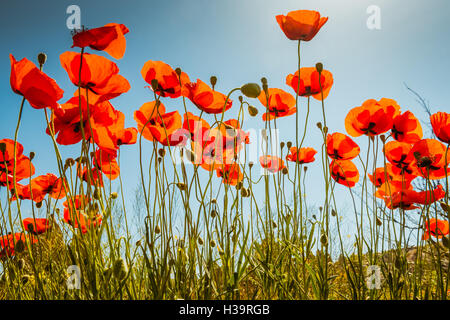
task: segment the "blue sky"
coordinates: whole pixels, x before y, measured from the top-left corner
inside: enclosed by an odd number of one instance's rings
[[[302,46],[302,66],[313,66],[319,61],[334,75],[334,84],[326,103],[327,120],[330,132],[345,132],[344,119],[349,110],[370,98],[379,99],[383,97],[395,99],[404,110],[411,110],[418,118],[427,121],[427,117],[411,93],[406,90],[404,82],[429,100],[433,112],[449,110],[448,72],[450,68],[449,22],[450,4],[449,0],[411,1],[389,0],[277,0],[171,0],[159,1],[147,0],[45,1],[4,1],[0,13],[0,31],[2,42],[0,53],[0,95],[3,123],[0,127],[0,138],[13,138],[21,98],[11,91],[9,80],[10,67],[8,55],[12,53],[18,59],[25,57],[35,61],[38,52],[45,52],[49,57],[44,69],[65,91],[64,103],[75,91],[59,61],[59,54],[71,49],[71,35],[66,26],[66,8],[73,3],[81,7],[81,23],[90,28],[99,27],[111,22],[123,23],[131,30],[127,37],[127,50],[123,59],[116,61],[122,74],[130,81],[131,90],[110,102],[126,115],[126,126],[135,126],[132,113],[152,98],[140,73],[141,68],[147,60],[162,60],[174,67],[180,67],[195,81],[198,77],[206,82],[212,74],[218,77],[217,90],[225,93],[248,82],[258,82],[263,75],[268,79],[270,87],[277,87],[293,93],[285,83],[286,74],[295,72],[297,64],[297,43],[286,38],[276,22],[275,16],[299,9],[313,9],[330,18],[315,38]],[[36,151],[35,163],[37,175],[49,172],[58,173],[50,139],[45,133],[44,116],[42,111],[33,109],[27,104],[24,111],[19,138],[26,152]],[[127,195],[131,196],[138,183],[136,172],[137,145],[122,147],[122,172]],[[313,100],[311,107],[311,120],[305,145],[320,149],[321,138],[315,123],[321,120],[320,102]],[[366,10],[372,4],[381,8],[381,30],[369,30],[366,25],[367,15]],[[282,139],[295,141],[294,118],[287,117],[278,122]],[[307,193],[311,203],[321,203],[322,180],[310,178]],[[180,99],[164,101],[167,109],[183,111]],[[321,175],[320,161],[316,161],[310,168],[310,176]],[[259,117],[247,122],[247,128],[263,128]],[[77,148],[62,147],[65,156],[74,156]],[[301,99],[301,118],[305,113],[307,100]],[[356,141],[364,151],[365,139],[357,137]],[[340,199],[344,205],[350,200],[346,195]],[[229,111],[228,116],[233,117],[236,108]],[[343,195],[347,194],[345,187],[339,188]],[[254,105],[262,108],[258,101],[254,100]],[[425,135],[429,134],[428,129],[424,126]],[[192,104],[190,111],[197,112]],[[237,105],[237,95],[233,99]]]

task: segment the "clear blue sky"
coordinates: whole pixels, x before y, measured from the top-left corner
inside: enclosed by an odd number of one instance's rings
[[[26,57],[34,61],[39,52],[45,52],[49,57],[44,69],[65,91],[64,102],[73,94],[74,88],[60,64],[59,55],[71,48],[71,35],[66,26],[66,8],[73,3],[81,7],[81,23],[90,28],[98,27],[110,22],[123,23],[131,30],[127,37],[127,50],[123,59],[117,61],[121,74],[129,80],[132,89],[128,92],[110,102],[126,115],[126,126],[135,126],[133,111],[152,98],[139,71],[147,60],[162,60],[175,67],[179,66],[195,81],[198,77],[206,82],[212,74],[219,78],[217,90],[224,92],[248,82],[258,82],[263,75],[267,78],[271,87],[278,87],[293,93],[285,84],[285,76],[297,70],[296,42],[287,39],[276,22],[275,15],[298,9],[314,9],[330,19],[316,37],[302,47],[302,66],[313,66],[320,61],[334,74],[334,85],[325,103],[330,131],[345,132],[344,121],[347,112],[367,99],[385,97],[395,99],[405,111],[409,109],[421,119],[428,120],[413,96],[404,88],[404,82],[428,99],[433,111],[449,111],[448,73],[450,69],[449,17],[450,5],[449,0],[413,0],[409,1],[391,0],[278,0],[167,0],[161,1],[145,0],[35,1],[14,0],[2,2],[0,13],[0,31],[2,42],[0,53],[0,99],[2,111],[0,138],[12,138],[21,98],[11,91],[9,82],[10,64],[8,56],[11,52],[17,59]],[[27,104],[25,108],[19,138],[26,152],[35,151],[36,174],[58,173],[50,138],[46,135],[43,112],[32,108]],[[127,194],[131,196],[138,183],[136,171],[137,145],[122,147],[122,171]],[[309,133],[305,145],[320,149],[320,135],[315,125],[321,118],[320,103],[313,100]],[[308,195],[311,202],[321,201],[322,180],[310,177],[321,174],[320,161],[311,167]],[[372,4],[381,8],[381,30],[370,30],[366,27],[367,9]],[[278,122],[282,139],[295,141],[294,117],[288,117]],[[183,111],[180,99],[164,101],[167,109]],[[249,122],[246,127],[263,128],[259,117]],[[74,156],[77,148],[63,147],[65,156]],[[306,106],[303,98],[300,107],[303,116]],[[228,116],[232,117],[237,108],[229,111]],[[355,140],[364,147],[363,138]],[[255,99],[254,104],[260,108],[259,102]]]

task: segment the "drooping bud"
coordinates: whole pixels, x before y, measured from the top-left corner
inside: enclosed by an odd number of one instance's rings
[[[320,62],[316,64],[316,68],[317,72],[321,73],[323,70],[323,64]]]
[[[187,190],[187,185],[185,183],[179,182],[180,183],[176,183],[176,186],[181,190]]]
[[[248,111],[250,115],[250,116],[255,117],[258,113],[258,109],[255,107],[251,105],[248,106]]]
[[[242,103],[243,103],[243,97],[240,95],[238,98],[239,102]]]
[[[260,95],[261,91],[261,87],[258,84],[254,83],[248,83],[244,85],[243,85],[240,90],[246,96],[250,98],[256,98]]]
[[[159,156],[163,158],[164,157],[166,153],[165,149],[162,149],[162,148],[158,150],[158,152]]]
[[[322,124],[323,123],[319,122],[315,125],[321,130],[322,130]]]
[[[377,217],[376,221],[376,225],[379,226],[383,225],[382,224],[382,221]]]

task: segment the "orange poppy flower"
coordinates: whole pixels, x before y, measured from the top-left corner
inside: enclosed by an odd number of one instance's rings
[[[93,157],[93,165],[104,174],[105,174],[108,179],[113,180],[117,178],[120,173],[120,169],[116,159],[117,155],[106,152],[99,149],[96,152]]]
[[[61,99],[63,96],[64,91],[59,87],[55,81],[37,68],[32,62],[25,58],[19,61],[15,60],[14,56],[10,53],[11,69],[10,82],[12,90],[16,93],[23,96],[30,104],[33,108],[40,109],[47,107],[52,108],[56,108],[58,105],[57,101]]]
[[[5,186],[9,185],[9,189],[14,188],[13,183],[14,179],[13,175],[14,171],[14,141],[10,139],[1,139],[0,144],[5,144],[5,151],[0,153],[0,186]],[[23,155],[23,146],[17,141],[16,148],[16,172],[16,182],[29,177],[35,173],[35,169],[29,158]]]
[[[20,187],[19,198],[24,199],[31,199],[36,202],[42,202],[47,194],[51,197],[55,199],[63,199],[66,195],[65,189],[63,184],[64,178],[59,178],[53,174],[48,173],[45,175],[36,176],[38,177],[32,179],[29,185],[24,186]]]
[[[225,184],[236,186],[239,181],[240,183],[243,179],[243,174],[240,169],[239,164],[235,163],[231,163],[233,164],[224,164],[220,166],[217,167],[216,172],[217,176],[222,178],[222,182]]]
[[[392,180],[385,180],[377,189],[375,195],[378,198],[384,200],[388,197],[392,196],[393,195],[397,192],[399,192],[407,190],[413,190],[413,187],[411,183],[413,181],[407,177],[399,177],[394,175]]]
[[[344,134],[337,132],[332,134],[328,134],[326,142],[327,152],[328,156],[333,159],[340,160],[351,160],[358,156],[360,152],[360,147],[350,138]]]
[[[448,164],[450,161],[450,152],[445,156],[447,151],[445,146],[437,140],[431,139],[423,139],[414,144],[410,151],[410,155],[413,159],[411,167],[423,177],[435,180],[444,178],[449,171],[448,168]],[[445,161],[447,157],[447,164]]]
[[[321,17],[319,12],[310,10],[298,10],[289,12],[286,16],[282,15],[277,15],[276,19],[280,27],[287,37],[291,40],[295,40],[310,41],[318,32],[327,21],[329,17]]]
[[[432,218],[430,220],[426,221],[424,226],[425,230],[422,238],[423,240],[427,240],[432,236],[437,238],[440,239],[449,234],[449,224],[447,220],[444,220]]]
[[[422,139],[423,135],[422,128],[417,118],[409,111],[407,111],[402,114],[397,115],[393,120],[392,135],[394,139],[400,142],[410,143],[412,144]]]
[[[351,187],[355,186],[359,179],[359,172],[357,168],[354,163],[350,160],[333,160],[330,165],[330,172],[333,179],[338,183],[346,186]]]
[[[11,257],[15,256],[15,246],[16,248],[18,242],[21,241],[25,244],[25,242],[30,241],[32,245],[33,244],[37,243],[38,239],[34,237],[30,237],[26,235],[23,233],[14,233],[16,234],[11,234],[5,235],[0,237],[0,248],[1,246],[0,254],[0,258]],[[24,247],[26,251],[27,246],[25,245]]]
[[[105,25],[105,26],[88,30],[84,30],[73,35],[73,43],[72,47],[81,47],[79,48],[89,47],[95,50],[106,52],[116,59],[121,59],[125,53],[126,45],[126,40],[124,35],[130,31],[124,24],[111,23]]]
[[[137,123],[138,128],[138,132],[146,139],[153,142],[153,136],[150,130],[150,121],[160,116],[161,115],[165,114],[166,110],[164,104],[159,101],[148,102],[143,104],[140,109],[134,112],[134,119]]]
[[[56,109],[53,115],[52,123],[50,124],[55,134],[57,143],[63,145],[70,145],[75,144],[81,141],[83,137],[83,132],[81,129],[81,125],[83,127],[86,140],[90,139],[91,132],[87,115],[87,106],[85,98],[81,96],[81,101],[82,119],[80,118],[79,99],[78,97],[73,97],[65,103],[60,106],[60,108]],[[50,127],[46,131],[50,136],[51,132]],[[89,109],[93,109],[91,105]]]
[[[424,191],[418,192],[412,189],[405,189],[393,192],[390,196],[385,196],[385,203],[388,208],[393,209],[400,208],[404,210],[411,210],[419,208],[413,204],[428,205],[445,197],[445,192],[442,186],[438,184],[437,188],[431,191]]]
[[[383,150],[387,160],[393,165],[392,172],[397,175],[418,175],[411,165],[415,157],[410,152],[412,147],[410,144],[396,141],[390,141],[384,145],[384,150]]]
[[[278,172],[284,168],[285,168],[284,161],[280,158],[276,156],[266,155],[264,155],[259,158],[261,166],[265,169],[272,173],[274,173]]]
[[[64,221],[69,224],[75,228],[81,228],[82,233],[86,233],[90,229],[94,227],[99,227],[102,221],[102,217],[100,214],[92,213],[92,210],[89,210],[89,199],[85,196],[81,195],[77,195],[73,199],[69,199],[63,203],[64,209]]]
[[[391,163],[386,163],[386,167],[382,167],[376,168],[375,172],[372,174],[368,174],[368,176],[371,182],[378,188],[382,186],[386,181],[391,181],[394,179],[394,175]]]
[[[261,93],[258,98],[262,105],[266,107],[268,111],[263,114],[263,121],[271,120],[279,117],[283,117],[295,114],[296,110],[295,103],[295,98],[290,94],[281,89],[275,88],[269,88],[268,93],[269,97],[267,98],[264,89]]]
[[[156,61],[148,60],[144,65],[141,71],[142,76],[147,83],[151,84],[152,80],[156,79],[158,82],[158,86],[155,92],[162,97],[166,97],[177,98],[181,96],[182,86],[185,84],[191,82],[187,74],[182,71],[179,77],[171,66],[161,61]]]
[[[372,99],[365,101],[362,106],[356,107],[350,110],[345,119],[345,126],[348,134],[353,137],[357,137],[362,135],[373,136],[386,132],[392,128],[393,124],[393,120],[400,112],[400,107],[394,100],[383,98],[379,101]]]
[[[450,144],[450,114],[448,113],[443,112],[439,112],[432,115],[431,114],[430,120],[433,130],[437,138],[443,142],[447,144]]]
[[[46,232],[51,229],[51,226],[48,219],[44,218],[27,218],[23,220],[24,229],[34,235],[38,235]]]
[[[183,129],[187,130],[189,134],[190,139],[193,141],[198,141],[200,142],[206,139],[206,133],[210,130],[210,126],[207,121],[195,115],[190,112],[184,113]]]
[[[119,69],[115,63],[101,56],[85,53],[82,56],[81,71],[81,79],[80,76],[80,70],[81,54],[74,52],[64,52],[60,57],[61,64],[68,74],[70,79],[75,86],[80,85],[81,88],[86,88],[91,92],[100,97],[97,97],[95,102],[100,102],[111,99],[118,96],[123,93],[127,92],[130,88],[129,82],[122,76],[118,74]]]
[[[330,91],[333,84],[333,78],[332,73],[326,70],[322,70],[319,77],[319,73],[315,67],[305,67],[300,69],[300,84],[297,82],[299,81],[298,70],[293,74],[289,74],[286,78],[286,84],[292,88],[299,96],[306,97],[312,96],[315,100],[322,100],[322,94],[324,99],[326,99]]]
[[[192,83],[194,82],[184,84],[182,91],[182,95],[186,97],[201,110],[207,113],[212,114],[219,114],[226,111],[232,107],[232,100],[228,99],[225,95],[221,93],[211,89],[208,85],[198,78],[196,83]]]
[[[317,154],[316,150],[312,148],[301,148],[298,151],[296,147],[291,147],[290,150],[290,154],[287,155],[286,158],[287,161],[296,162],[300,163],[298,164],[310,163],[315,161],[315,154]]]

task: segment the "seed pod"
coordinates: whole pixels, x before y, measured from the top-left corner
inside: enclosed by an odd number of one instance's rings
[[[211,204],[216,204],[217,201],[214,197],[211,201]]]
[[[162,149],[162,148],[158,150],[158,153],[161,158],[163,158],[164,157],[166,153],[165,149]]]
[[[157,225],[155,228],[155,233],[158,234],[162,231],[161,230],[159,226]]]
[[[285,145],[285,142],[281,142],[280,144],[280,148],[283,149]]]
[[[331,212],[331,214],[334,218],[337,214],[335,210],[336,209],[332,209]]]
[[[213,240],[210,241],[210,246],[213,247],[217,246],[216,245],[216,242]]]
[[[328,238],[326,234],[322,234],[320,238],[320,241],[323,246],[326,246],[328,243]]]
[[[240,90],[246,96],[250,98],[256,98],[260,95],[261,91],[261,87],[258,84],[254,83],[248,83],[244,85],[243,85]]]
[[[41,52],[41,53],[38,54],[37,59],[40,66],[44,65],[47,59],[47,55],[46,54]]]
[[[264,77],[261,78],[261,82],[264,86],[264,84],[267,84],[267,79]]]
[[[212,218],[215,218],[217,215],[217,211],[213,209],[214,210],[211,210],[210,214]]]
[[[287,173],[288,175],[288,168],[286,167],[285,166],[282,170],[282,174],[286,175]]]
[[[251,160],[249,163],[249,168],[251,169],[254,165],[254,164]]]
[[[289,150],[292,146],[292,142],[290,141],[289,140],[286,144],[287,148],[289,148]]]
[[[202,238],[200,237],[198,237],[198,243],[199,245],[203,245],[204,243]]]
[[[35,152],[31,151],[33,152],[30,152],[29,157],[30,161],[34,159],[35,155]]]
[[[118,196],[117,192],[112,192],[111,195],[112,200],[113,199],[117,199],[118,197]]]
[[[316,64],[316,68],[317,72],[321,73],[323,70],[323,64],[319,62],[319,63]]]
[[[213,88],[214,88],[215,84],[216,86],[217,81],[217,77],[215,76],[211,76],[210,78],[210,82]]]
[[[180,76],[182,72],[181,68],[177,67],[175,70],[176,74],[179,76]]]

